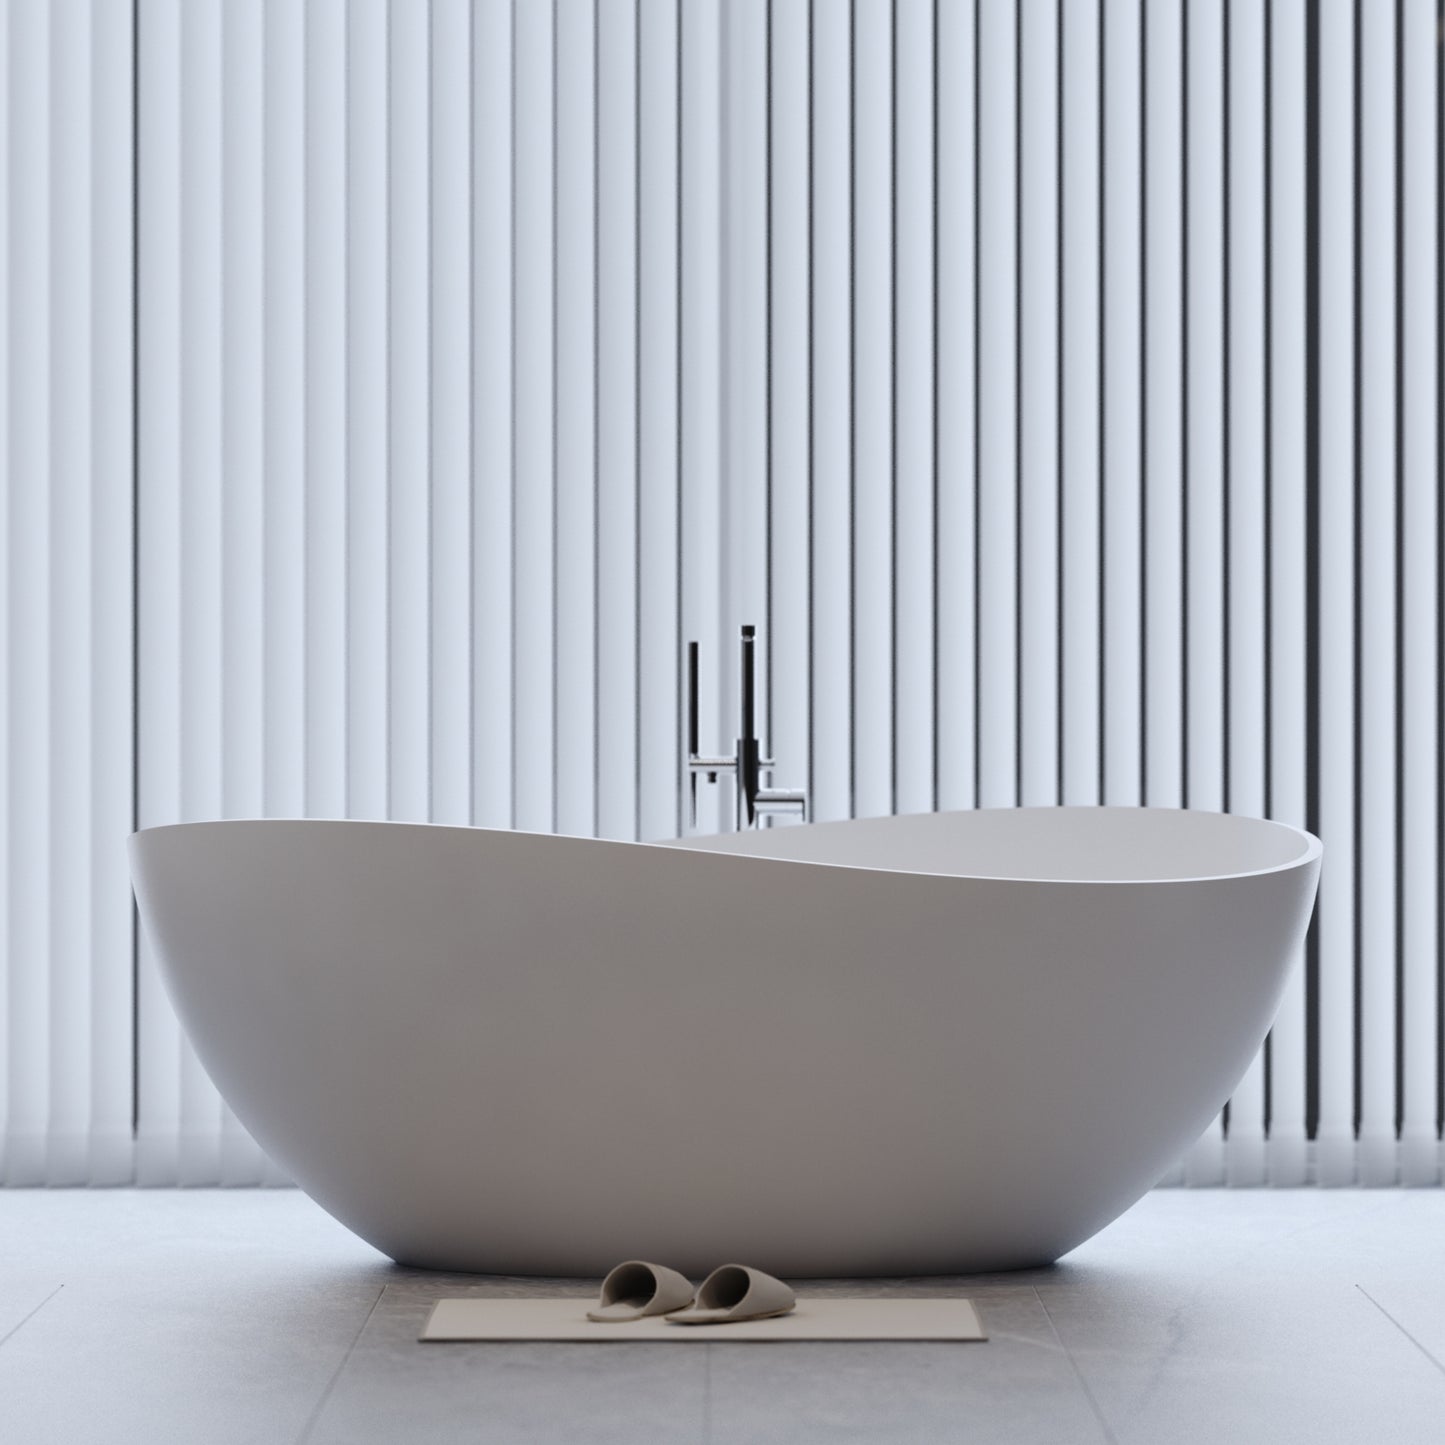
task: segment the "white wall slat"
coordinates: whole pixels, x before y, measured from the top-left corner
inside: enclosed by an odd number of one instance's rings
[[[1143,159],[1141,45],[1142,10],[1130,0],[1105,0],[1103,60],[1104,155],[1102,160],[1104,225],[1102,310],[1104,333],[1103,381],[1104,475],[1103,572],[1104,576],[1103,801],[1114,806],[1142,803],[1142,668],[1143,592],[1141,577],[1143,347],[1142,342],[1143,267],[1139,173]]]
[[[682,824],[679,780],[683,725],[679,705],[681,677],[681,412],[681,189],[680,14],[667,0],[643,0],[638,13],[638,314],[637,323],[639,518],[638,746],[642,762],[639,803],[640,834],[644,839],[677,836]]]
[[[767,324],[767,8],[765,0],[728,0],[720,9],[719,87],[720,251],[718,278],[721,372],[719,379],[719,530],[714,544],[719,550],[720,619],[716,662],[722,666],[720,694],[724,721],[717,737],[729,751],[738,733],[739,687],[736,643],[742,625],[756,625],[756,726],[764,727],[768,710],[768,461]]]
[[[1442,379],[1438,373],[1439,269],[1442,241],[1431,205],[1432,184],[1437,184],[1440,110],[1439,72],[1431,46],[1432,26],[1438,26],[1436,8],[1427,0],[1408,0],[1401,12],[1401,182],[1402,202],[1400,384],[1402,395],[1401,461],[1403,477],[1401,527],[1402,670],[1401,789],[1402,818],[1400,864],[1403,1003],[1400,1167],[1402,1183],[1423,1186],[1439,1182],[1441,1165],[1437,1100],[1440,1041],[1431,1022],[1438,1021],[1441,943],[1439,819],[1440,793],[1439,647],[1438,600],[1441,583],[1438,554],[1441,459],[1439,448]]]
[[[1317,1140],[1319,1181],[1327,1185],[1349,1184],[1355,1179],[1354,1120],[1355,742],[1355,392],[1353,292],[1356,264],[1354,252],[1354,8],[1340,0],[1329,0],[1319,8],[1318,315],[1318,607],[1314,622],[1320,655],[1317,760],[1319,778],[1318,827],[1331,852],[1322,877],[1318,907],[1319,927],[1318,1041],[1320,1070]]]
[[[1059,284],[1058,192],[1059,188],[1058,7],[1047,0],[1024,0],[1018,7],[1019,92],[1018,97],[1018,393],[1017,402],[1018,529],[1017,596],[1019,803],[1025,806],[1052,805],[1059,801],[1059,359],[1058,348]]]
[[[679,232],[679,410],[682,640],[700,643],[699,676],[700,745],[725,751],[736,735],[736,719],[726,702],[736,668],[736,632],[723,627],[723,528],[722,381],[725,362],[722,305],[722,19],[720,0],[701,0],[680,10],[679,21]],[[697,814],[699,828],[706,833],[731,828],[732,798],[727,786],[710,786],[699,780]]]
[[[1175,808],[1184,805],[1185,658],[1184,533],[1185,529],[1184,328],[1186,298],[1184,288],[1184,14],[1179,0],[1148,8],[1144,22],[1144,327],[1144,518],[1142,539],[1144,640],[1143,804]],[[1165,1184],[1186,1181],[1183,1162],[1164,1175]]]
[[[356,0],[347,7],[346,307],[347,373],[347,685],[348,817],[383,818],[390,803],[389,605],[391,564],[388,534],[389,385],[388,381],[387,130],[390,95],[384,0]]]
[[[1215,811],[1224,809],[1224,542],[1225,415],[1224,410],[1224,212],[1219,199],[1224,193],[1224,0],[1193,0],[1188,6],[1185,44],[1187,75],[1185,232],[1186,282],[1185,509],[1186,628],[1185,683],[1185,802],[1191,807]],[[1187,1183],[1212,1185],[1223,1181],[1222,1120],[1217,1117],[1190,1153],[1186,1165]]]
[[[514,826],[527,831],[551,831],[556,822],[554,779],[555,700],[553,651],[555,646],[553,521],[556,492],[554,410],[554,160],[555,72],[553,18],[549,5],[526,5],[513,8],[513,320],[512,325],[514,405],[512,420],[513,656]]]
[[[430,817],[433,822],[464,825],[473,821],[473,545],[472,388],[471,15],[467,0],[432,0],[429,42],[430,109],[428,119],[430,219],[428,281],[431,492],[430,522]]]
[[[894,62],[891,6],[884,0],[858,0],[853,9],[852,216],[853,233],[852,436],[853,542],[853,738],[854,816],[873,816],[893,813],[893,571],[894,485],[893,146]]]
[[[936,658],[938,808],[972,807],[977,797],[976,458],[977,353],[975,268],[976,131],[976,20],[972,0],[937,8],[936,67],[936,361],[936,489],[937,617]]]
[[[173,562],[179,573],[180,639],[180,819],[220,816],[224,805],[224,586],[228,576],[222,477],[224,399],[222,248],[223,168],[223,7],[219,0],[183,5],[180,16],[180,219],[179,318],[181,371],[179,397],[180,465],[179,531]],[[219,1178],[223,1107],[186,1038],[179,1045],[180,1090],[177,1177],[181,1184],[202,1184]]]
[[[214,483],[219,506],[220,572],[219,724],[221,731],[220,815],[256,816],[278,808],[266,796],[267,757],[275,767],[287,755],[286,741],[267,737],[266,718],[279,697],[274,677],[267,676],[269,614],[286,593],[291,579],[280,558],[267,555],[267,525],[275,520],[268,505],[267,478],[280,458],[268,455],[266,322],[265,305],[265,91],[285,91],[285,70],[267,68],[262,9],[228,2],[221,11],[219,116],[219,208],[213,220],[220,272],[207,280],[217,288],[214,314],[209,296],[201,303],[218,328],[220,377],[219,466]],[[229,1109],[222,1104],[218,1172],[223,1185],[255,1184],[261,1175],[261,1154]],[[208,1182],[209,1156],[197,1147],[190,1182]],[[206,446],[209,417],[196,417],[198,446]],[[198,1100],[208,1111],[215,1103],[207,1080]],[[205,750],[208,740],[198,736],[193,743],[198,752]],[[214,804],[204,807],[199,816],[215,815]]]
[[[1360,947],[1365,956],[1382,959],[1382,966],[1362,972],[1360,990],[1361,1060],[1358,1169],[1364,1185],[1394,1184],[1396,1176],[1395,1100],[1396,810],[1396,619],[1395,292],[1395,29],[1393,7],[1359,29],[1359,366],[1359,700]]]
[[[935,562],[935,302],[934,212],[936,163],[933,124],[935,105],[935,8],[920,0],[898,0],[895,19],[893,163],[894,169],[894,378],[893,382],[895,526],[891,563],[894,594],[892,712],[894,767],[894,812],[928,812],[935,807],[936,756],[934,683],[936,579]]]
[[[52,374],[51,181],[43,162],[51,139],[53,64],[49,17],[43,4],[31,3],[10,8],[8,92],[10,106],[8,291],[6,308],[10,348],[7,469],[16,483],[8,489],[6,584],[8,591],[7,708],[10,757],[28,760],[28,767],[10,767],[7,803],[8,870],[7,1091],[5,1178],[11,1184],[45,1183],[48,1170],[46,1134],[51,1051],[47,976],[33,961],[46,957],[50,948],[52,743],[47,726],[51,673],[46,637],[52,621],[51,530],[47,489],[34,482],[51,474],[54,444],[48,381]]]
[[[985,3],[979,9],[977,39],[977,189],[988,202],[978,208],[977,346],[980,363],[977,375],[977,540],[978,806],[1014,806],[1018,799],[1018,466],[1017,203],[1017,17],[1009,6]]]
[[[596,833],[596,524],[597,401],[596,116],[596,16],[593,0],[559,0],[555,7],[555,174],[554,304],[555,348],[555,626],[553,659],[556,715],[555,826],[560,832],[588,836]]]
[[[40,607],[49,617],[49,693],[32,704],[50,716],[49,857],[37,866],[46,869],[45,891],[58,901],[67,875],[90,851],[92,769],[87,749],[89,672],[93,645],[86,584],[95,550],[108,542],[96,534],[89,500],[94,378],[90,365],[93,278],[87,255],[92,223],[93,38],[82,10],[62,6],[50,13],[50,151],[49,280],[50,375],[41,382],[49,394],[41,419],[49,422],[49,490],[35,486],[36,502],[49,509],[39,541],[49,555],[48,595]],[[48,1071],[45,1121],[35,1131],[44,1142],[44,1170],[47,1184],[79,1184],[88,1174],[90,988],[88,960],[91,901],[88,890],[77,908],[49,907]]]
[[[639,782],[638,717],[638,369],[637,365],[638,265],[638,15],[634,6],[602,3],[597,12],[597,513],[596,543],[597,833],[614,839],[638,836]]]
[[[844,7],[824,6],[813,8],[811,70],[811,334],[812,352],[811,429],[811,554],[812,604],[810,801],[816,820],[849,817],[853,810],[851,761],[853,604],[851,584],[852,514],[851,364],[853,287],[851,249],[851,38]]]
[[[512,179],[516,131],[514,7],[510,0],[481,0],[472,6],[471,155],[471,503],[473,511],[472,556],[473,823],[489,827],[513,827],[516,818],[513,682],[517,669],[514,561],[516,376],[514,342],[517,279],[514,264],[517,196]]]
[[[386,403],[389,426],[386,471],[387,612],[389,817],[427,822],[430,799],[430,522],[432,505],[430,319],[428,220],[431,199],[428,162],[429,4],[391,5],[386,15],[385,62],[387,66],[385,248]]]
[[[1060,259],[1062,282],[1060,336],[1061,411],[1060,468],[1061,571],[1054,596],[1068,598],[1061,610],[1060,802],[1077,806],[1101,803],[1101,597],[1104,572],[1100,543],[1102,518],[1101,427],[1103,412],[1101,365],[1101,85],[1105,62],[1100,46],[1101,9],[1096,0],[1060,7],[1059,65],[1061,78],[1060,231],[1066,239]]]
[[[133,1178],[133,905],[121,838],[133,825],[134,676],[134,355],[134,26],[124,7],[92,6],[92,134],[95,153],[88,263],[93,267],[91,338],[92,409],[90,475],[93,537],[104,541],[92,549],[87,602],[91,612],[91,660],[89,768],[92,819],[88,883],[90,1012],[88,1030],[90,1104],[88,1181],[99,1186],[126,1183]]]
[[[349,503],[348,228],[348,20],[345,0],[310,0],[305,12],[303,99],[305,122],[305,186],[303,303],[305,308],[304,431],[306,487],[304,572],[304,762],[305,812],[310,816],[340,818],[348,813],[350,735],[348,727]]]
[[[1265,699],[1266,535],[1266,361],[1265,16],[1261,9],[1235,9],[1229,13],[1227,63],[1227,152],[1224,157],[1229,201],[1225,243],[1228,286],[1220,307],[1226,324],[1226,429],[1223,560],[1229,585],[1221,587],[1226,637],[1225,783],[1221,806],[1249,816],[1267,815],[1266,780],[1267,709]],[[1259,1051],[1231,1099],[1224,1171],[1230,1185],[1256,1186],[1266,1181],[1264,1050]]]
[[[768,376],[770,599],[767,620],[769,677],[767,741],[781,764],[774,780],[781,786],[799,786],[808,778],[810,753],[811,553],[810,298],[809,11],[805,4],[773,5],[769,14],[768,133],[768,294],[769,337]]]
[[[1269,540],[1268,707],[1268,814],[1288,824],[1307,825],[1308,605],[1306,491],[1307,442],[1306,203],[1307,38],[1305,0],[1283,0],[1272,8],[1269,41],[1269,390],[1267,479]],[[1270,1040],[1268,1179],[1278,1185],[1302,1185],[1307,1177],[1306,1018],[1306,968],[1302,950],[1286,985]]]

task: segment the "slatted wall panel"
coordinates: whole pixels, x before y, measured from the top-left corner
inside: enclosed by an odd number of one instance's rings
[[[728,358],[741,356],[763,286],[769,342],[769,628],[772,735],[785,772],[809,775],[818,818],[957,806],[1111,802],[1268,814],[1322,832],[1329,851],[1318,927],[1282,996],[1276,1028],[1226,1109],[1167,1179],[1185,1184],[1438,1181],[1442,1070],[1440,882],[1440,7],[1193,0],[859,4],[772,5],[768,16],[768,276],[757,284],[751,163],[726,193],[723,328]],[[724,471],[723,622],[757,611],[745,566],[755,473]],[[753,456],[754,374],[746,359],[723,379],[724,457]],[[752,10],[725,6],[730,74],[754,74]],[[727,113],[726,144],[747,147],[755,117]]]
[[[725,562],[718,532],[745,470],[758,479],[750,519],[757,606],[766,574],[765,345],[765,128],[759,120],[733,170],[755,193],[755,330],[733,362],[757,375],[752,456],[724,460],[723,136],[723,12],[661,3],[315,0],[305,5],[141,0],[138,13],[139,181],[139,823],[255,814],[390,818],[619,836],[675,836],[679,826],[678,662],[682,619],[710,640],[721,626]],[[267,1183],[275,1172],[219,1100],[181,1035],[144,939],[140,951],[137,1178],[144,1183]],[[732,671],[712,670],[719,721]],[[762,63],[766,10],[747,17]],[[733,78],[761,92],[763,75]]]
[[[5,482],[0,519],[0,957],[0,1179],[7,1184],[108,1184],[131,1175],[131,907],[122,844],[131,824],[132,367],[131,22],[124,6],[14,0],[0,9],[0,327],[0,418]]]
[[[1328,846],[1318,922],[1264,1049],[1225,1111],[1168,1178],[1196,1184],[1439,1182],[1441,1163],[1441,8],[1439,0],[851,0],[267,0],[8,1],[0,15],[4,458],[2,983],[4,1180],[262,1183],[277,1176],[217,1097],[183,1039],[142,940],[132,1045],[130,915],[117,839],[133,824],[256,814],[429,820],[632,838],[678,832],[680,645],[701,640],[706,741],[732,738],[736,626],[760,623],[764,710],[782,782],[808,781],[817,818],[1051,802],[1226,808],[1314,827]],[[724,788],[703,790],[702,829],[732,826]]]

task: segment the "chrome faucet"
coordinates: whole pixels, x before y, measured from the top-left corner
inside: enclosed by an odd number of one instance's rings
[[[762,784],[766,774],[770,784],[774,760],[763,756],[755,724],[755,626],[742,625],[740,643],[740,705],[739,734],[732,757],[702,756],[699,752],[699,699],[698,642],[688,643],[688,772],[690,825],[696,827],[698,774],[704,774],[708,783],[716,783],[721,772],[732,772],[736,779],[736,825],[739,830],[761,826],[764,818],[791,813],[806,822],[809,817],[806,790],[779,788]]]

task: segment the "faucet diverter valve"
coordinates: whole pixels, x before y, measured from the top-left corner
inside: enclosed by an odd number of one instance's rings
[[[730,772],[736,777],[736,827],[740,829],[762,826],[762,820],[778,814],[791,814],[807,822],[808,810],[806,790],[771,787],[772,758],[764,757],[756,734],[755,705],[755,626],[743,624],[740,637],[739,732],[732,756],[704,756],[699,753],[699,702],[698,643],[692,640],[688,645],[688,780],[690,825],[695,828],[698,774],[704,774],[708,783],[716,783],[722,772]]]

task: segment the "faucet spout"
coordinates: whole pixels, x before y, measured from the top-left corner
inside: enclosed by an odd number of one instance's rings
[[[756,627],[750,624],[741,627],[739,654],[739,728],[732,757],[703,756],[699,751],[698,643],[688,643],[688,745],[687,774],[690,826],[696,827],[697,774],[703,773],[709,783],[716,783],[721,772],[732,772],[736,780],[736,825],[738,829],[762,826],[765,819],[781,815],[794,815],[807,822],[808,810],[805,790],[770,787],[773,758],[764,756],[756,731]]]

